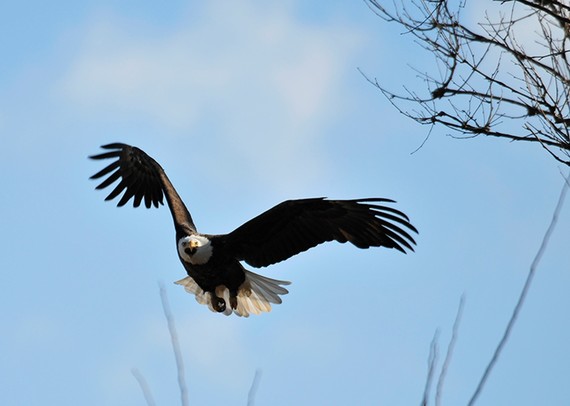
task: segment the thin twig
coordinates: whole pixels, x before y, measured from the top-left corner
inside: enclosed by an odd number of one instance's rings
[[[538,265],[546,248],[551,235],[556,225],[565,197],[567,191],[569,187],[570,173],[565,181],[550,223],[541,243],[540,247],[532,263],[524,285],[510,319],[504,333],[495,350],[495,351],[482,376],[475,391],[472,396],[468,404],[470,406],[475,403],[483,389],[486,382],[490,375],[505,345],[509,338],[511,332],[526,298]]]
[[[180,393],[182,406],[188,406],[188,395],[185,381],[184,366],[177,333],[173,316],[172,316],[169,305],[166,290],[161,282],[159,287],[163,310],[167,322],[176,363],[177,368],[178,382]]]
[[[441,394],[446,375],[450,364],[455,344],[457,340],[459,324],[462,316],[464,303],[464,298],[462,295],[453,326],[452,336],[448,345],[445,358],[437,381],[435,399],[436,405],[440,405]],[[430,350],[428,360],[428,370],[421,405],[426,406],[429,404],[430,392],[433,384],[433,380],[438,361],[439,347],[438,348],[439,334],[439,328],[435,333],[430,345]]]
[[[453,353],[458,334],[459,324],[462,316],[464,304],[464,295],[461,295],[460,301],[454,323],[453,325],[452,334],[447,350],[445,358],[439,375],[436,389],[435,402],[436,406],[439,406],[441,403],[442,392],[445,380],[449,367]]]
[[[131,371],[132,375],[134,376],[138,383],[140,387],[146,402],[148,406],[155,406],[156,404],[154,400],[148,384],[146,380],[139,370],[135,368],[132,368]]]
[[[261,378],[261,371],[260,369],[256,369],[255,374],[248,393],[248,398],[247,405],[249,406],[253,406],[255,402],[255,396],[257,392],[258,387],[260,378]]]
[[[429,393],[432,386],[433,377],[437,363],[438,352],[438,348],[439,330],[436,331],[430,345],[430,350],[428,360],[428,369],[425,387],[421,404],[423,406],[427,406],[429,402]]]

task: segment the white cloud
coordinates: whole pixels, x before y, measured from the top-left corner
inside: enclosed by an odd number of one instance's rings
[[[167,132],[190,134],[218,133],[227,149],[241,155],[245,163],[273,174],[277,171],[291,173],[297,183],[324,165],[318,153],[318,143],[337,115],[343,89],[343,75],[354,73],[356,62],[355,54],[362,42],[358,31],[336,22],[314,25],[296,20],[293,9],[283,6],[264,6],[248,2],[233,3],[209,2],[166,33],[157,29],[141,28],[136,22],[108,17],[95,19],[88,28],[81,49],[60,85],[66,98],[90,114],[111,113],[153,120]]]

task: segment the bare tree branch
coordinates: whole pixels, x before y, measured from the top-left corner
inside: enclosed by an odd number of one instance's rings
[[[540,261],[544,253],[557,222],[559,214],[562,208],[567,191],[570,186],[570,174],[565,179],[559,198],[550,223],[542,240],[541,244],[533,261],[523,287],[508,323],[502,337],[497,346],[492,357],[485,370],[468,404],[469,406],[474,405],[485,385],[503,349],[509,338],[514,325],[525,301],[537,268]]]
[[[428,370],[421,405],[426,406],[429,404],[429,397],[430,391],[432,386],[433,378],[437,364],[438,350],[438,346],[439,330],[436,331],[430,345],[430,350],[428,358]]]
[[[255,396],[257,392],[258,387],[261,376],[261,370],[257,369],[255,372],[250,388],[248,394],[248,398],[247,405],[250,406],[254,406],[255,402]]]
[[[164,313],[167,322],[176,363],[177,369],[178,383],[180,391],[181,402],[182,406],[188,406],[188,393],[185,381],[185,377],[184,366],[174,319],[170,310],[167,294],[162,282],[159,286],[161,300]]]
[[[570,68],[566,48],[570,38],[570,7],[561,0],[542,1],[506,0],[501,2],[498,16],[486,15],[483,21],[473,26],[461,16],[468,0],[395,0],[390,10],[379,0],[365,0],[370,9],[384,20],[400,25],[406,34],[413,36],[419,45],[434,56],[439,72],[439,78],[424,70],[418,71],[418,76],[425,84],[424,96],[404,86],[404,93],[396,93],[374,79],[366,76],[401,113],[424,125],[442,125],[458,134],[460,139],[483,135],[517,141],[537,143],[558,161],[570,166]],[[529,27],[535,27],[535,41],[528,41]],[[488,2],[496,7],[498,2]]]
[[[436,387],[435,401],[436,405],[439,405],[441,401],[442,391],[447,373],[453,354],[454,347],[457,340],[459,325],[462,316],[464,304],[464,298],[462,295],[453,326],[452,335],[446,351],[446,355],[444,360],[437,380]],[[429,404],[430,392],[433,385],[433,380],[438,361],[439,349],[438,345],[439,337],[439,328],[435,333],[430,345],[430,350],[428,360],[428,370],[421,405],[426,406]]]
[[[130,370],[133,376],[134,376],[138,383],[140,388],[143,393],[143,395],[148,406],[155,406],[156,404],[154,400],[149,386],[146,380],[142,374],[135,368],[134,368]]]
[[[460,320],[461,320],[464,306],[464,297],[462,294],[460,301],[455,319],[453,326],[451,338],[447,348],[446,356],[443,363],[438,380],[436,389],[435,402],[436,406],[440,406],[443,390],[444,384],[452,357],[455,344],[457,340]]]

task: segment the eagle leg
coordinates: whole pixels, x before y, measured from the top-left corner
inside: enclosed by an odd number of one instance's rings
[[[230,299],[230,305],[233,310],[237,309],[238,304],[238,300],[237,298],[238,292],[234,290],[233,290],[231,291],[230,292],[230,296],[229,301]]]
[[[211,292],[211,303],[214,310],[218,312],[224,312],[226,308],[226,303],[224,299],[219,297],[213,292]]]

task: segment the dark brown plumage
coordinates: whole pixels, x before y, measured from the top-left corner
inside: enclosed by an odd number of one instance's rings
[[[90,178],[94,179],[107,178],[95,188],[103,189],[119,181],[105,200],[111,200],[124,193],[117,204],[121,207],[133,198],[133,207],[138,207],[144,201],[146,207],[159,207],[165,196],[174,221],[179,257],[189,276],[177,282],[196,295],[198,302],[208,304],[212,310],[229,314],[234,313],[244,316],[270,310],[270,303],[281,303],[280,295],[288,292],[283,286],[289,283],[272,279],[247,271],[241,264],[241,260],[254,267],[264,267],[284,260],[327,241],[349,242],[359,248],[380,247],[394,248],[404,253],[408,250],[413,251],[414,240],[410,233],[418,233],[404,213],[389,206],[394,200],[379,198],[372,198],[349,200],[328,200],[324,198],[315,198],[284,201],[249,221],[228,234],[220,235],[202,234],[198,232],[190,214],[160,165],[152,158],[139,148],[119,143],[113,143],[101,147],[110,151],[89,157],[97,160],[111,158],[118,158]]]
[[[323,198],[306,199],[285,201],[242,225],[225,237],[227,247],[236,257],[255,267],[264,267],[284,260],[327,241],[350,242],[359,248],[380,247],[394,248],[405,253],[405,249],[413,250],[414,240],[404,228],[417,232],[403,213],[384,204],[394,202],[388,199],[373,198],[356,200],[327,200]]]

